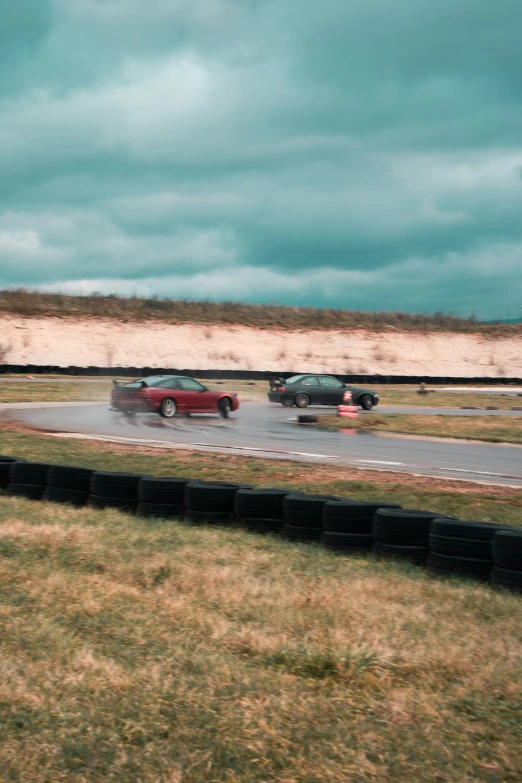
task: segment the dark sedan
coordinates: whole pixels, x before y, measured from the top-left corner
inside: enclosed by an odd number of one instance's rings
[[[303,409],[309,405],[323,405],[336,406],[347,402],[347,392],[351,393],[352,397],[351,404],[359,406],[366,410],[370,410],[378,404],[379,398],[377,394],[371,390],[354,387],[343,383],[333,376],[314,374],[299,374],[286,379],[274,379],[270,381],[270,390],[267,395],[270,402],[280,403],[286,406],[296,406]]]

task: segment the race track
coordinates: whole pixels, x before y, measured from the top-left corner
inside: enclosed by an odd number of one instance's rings
[[[33,403],[14,405],[0,405],[0,418],[7,423],[16,421],[35,428],[56,433],[70,433],[113,440],[118,442],[172,448],[190,448],[279,459],[392,471],[516,486],[522,486],[522,448],[517,446],[448,441],[362,433],[350,433],[347,419],[347,433],[324,431],[295,424],[297,410],[263,403],[246,403],[227,421],[215,416],[202,415],[165,420],[154,414],[142,414],[132,417],[109,410],[107,403],[49,403],[45,406]],[[511,411],[468,411],[445,409],[422,409],[423,413],[444,413],[448,415],[521,415]],[[417,409],[382,407],[382,412],[421,412]],[[313,412],[332,413],[333,409],[321,408]]]

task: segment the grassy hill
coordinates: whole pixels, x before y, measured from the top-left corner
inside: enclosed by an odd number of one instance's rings
[[[158,320],[170,323],[194,323],[240,325],[273,329],[363,329],[377,332],[390,330],[403,331],[474,333],[495,336],[515,336],[522,333],[522,324],[493,324],[478,322],[473,318],[466,319],[440,313],[425,315],[396,312],[363,312],[352,310],[288,307],[276,305],[253,305],[235,302],[191,301],[153,298],[123,297],[115,295],[103,295],[73,296],[61,294],[33,292],[22,289],[0,291],[0,314],[22,315],[29,317],[44,316],[110,318],[126,321],[139,321]]]

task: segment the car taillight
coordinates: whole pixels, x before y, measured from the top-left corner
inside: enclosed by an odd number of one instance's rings
[[[286,392],[286,387],[285,387],[281,385],[280,387],[279,385],[278,391],[281,392]]]

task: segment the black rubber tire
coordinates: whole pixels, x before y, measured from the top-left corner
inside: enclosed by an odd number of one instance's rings
[[[392,545],[429,547],[429,539],[432,520],[443,517],[439,512],[433,512],[409,509],[401,509],[383,508],[375,511],[374,522],[374,536],[377,542]]]
[[[0,463],[26,462],[26,460],[8,455],[0,455]]]
[[[17,496],[35,500],[41,500],[45,488],[44,485],[34,485],[18,483],[9,483],[6,489],[6,494],[13,496]]]
[[[333,496],[304,494],[295,494],[291,493],[285,498],[284,505],[284,520],[288,525],[300,527],[323,528],[323,510],[327,501],[338,501],[342,499]]]
[[[179,477],[155,477],[145,476],[141,478],[138,487],[138,497],[140,502],[146,503],[184,506],[184,494],[186,486],[192,480],[189,478]]]
[[[522,571],[522,530],[518,531],[499,531],[495,534],[492,545],[493,560],[496,566],[506,570]]]
[[[241,484],[222,482],[190,482],[185,486],[184,501],[186,508],[195,511],[233,514],[235,495],[238,489],[250,489],[250,486]]]
[[[307,394],[303,393],[298,393],[295,398],[295,406],[302,409],[308,407],[312,399]]]
[[[283,521],[279,519],[247,518],[236,517],[236,523],[250,531],[266,534],[267,533],[280,533],[284,525]]]
[[[177,411],[177,404],[175,400],[170,397],[166,397],[161,403],[159,409],[159,414],[164,418],[172,418],[176,415]]]
[[[88,500],[87,505],[98,509],[111,508],[130,513],[134,512],[136,508],[136,498],[109,497],[90,494]]]
[[[376,511],[380,508],[392,508],[401,509],[400,505],[383,501],[376,501],[364,502],[345,499],[340,501],[326,503],[323,510],[323,526],[325,530],[336,533],[364,534],[373,536],[373,521]]]
[[[172,518],[181,519],[185,518],[185,507],[182,505],[160,503],[140,502],[137,506],[137,515],[152,518],[164,518],[168,519]]]
[[[486,540],[477,540],[466,538],[460,538],[436,535],[432,532],[430,536],[430,544],[431,550],[440,554],[446,554],[452,556],[474,558],[492,561],[492,546],[490,542]]]
[[[68,504],[77,507],[82,507],[87,505],[89,497],[89,493],[88,492],[52,486],[46,486],[42,495],[42,500],[58,503]]]
[[[227,398],[223,398],[219,401],[218,408],[218,412],[221,417],[226,419],[229,418],[230,414],[232,410],[232,404],[230,398],[226,397]]]
[[[358,404],[365,410],[371,410],[374,406],[373,399],[370,394],[365,394],[360,397]]]
[[[136,502],[138,495],[138,487],[142,477],[137,474],[122,472],[94,471],[91,477],[90,493],[93,495],[101,497],[132,499]]]
[[[407,560],[417,565],[424,565],[426,562],[430,553],[429,547],[410,545],[387,544],[376,542],[374,546],[374,552],[377,557],[392,558],[398,558]]]
[[[286,538],[290,540],[320,541],[323,532],[322,528],[307,527],[285,524],[282,530],[282,535]]]
[[[298,415],[297,419],[299,423],[303,424],[308,423],[315,423],[319,421],[319,417],[315,415]]]
[[[232,525],[235,519],[233,513],[210,511],[200,511],[192,509],[186,509],[185,513],[185,517],[188,521],[199,524],[222,525]]]
[[[491,573],[491,580],[492,584],[509,589],[513,591],[522,593],[522,570],[516,570],[494,567]]]
[[[438,518],[433,520],[431,528],[431,534],[462,539],[478,540],[491,542],[498,531],[514,530],[515,529],[505,525],[475,521],[462,521],[449,518]]]
[[[25,460],[18,460],[17,458],[4,456],[4,457],[0,458],[0,488],[6,488],[10,482],[10,469],[12,464],[16,462],[25,462]]]
[[[238,489],[234,498],[234,512],[238,518],[244,519],[263,519],[278,520],[282,521],[284,518],[284,498],[291,493],[287,490],[276,488],[263,488],[259,489]]]
[[[50,466],[48,463],[32,462],[14,462],[10,464],[9,474],[10,478],[10,483],[17,484],[38,485],[45,486],[47,483],[47,477]]]
[[[345,550],[349,552],[366,551],[371,551],[375,542],[372,535],[343,533],[327,531],[323,531],[321,538],[323,545],[328,548],[338,550]]]
[[[60,465],[51,465],[48,472],[47,479],[47,485],[53,487],[77,491],[78,492],[89,493],[93,470],[84,468]]]
[[[430,572],[438,574],[470,577],[484,581],[488,581],[493,567],[491,561],[473,558],[451,556],[434,552],[431,552],[427,562],[427,567]]]

